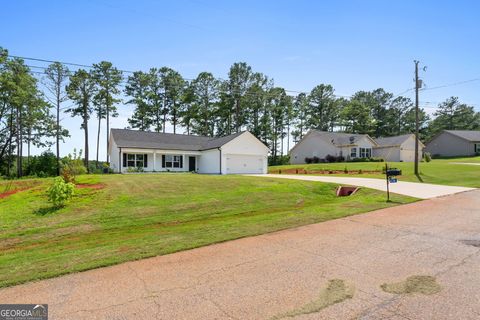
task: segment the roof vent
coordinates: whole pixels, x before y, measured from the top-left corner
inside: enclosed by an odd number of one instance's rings
[[[351,136],[349,137],[350,143],[353,143],[355,139],[355,137],[353,136]]]

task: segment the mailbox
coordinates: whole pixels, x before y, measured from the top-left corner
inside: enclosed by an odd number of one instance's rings
[[[393,168],[386,170],[386,174],[388,177],[393,176],[398,176],[402,174],[402,171],[398,169],[394,168]]]

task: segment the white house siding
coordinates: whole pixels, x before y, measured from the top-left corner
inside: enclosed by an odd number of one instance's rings
[[[196,165],[198,171],[198,162],[200,157],[202,153],[198,151],[192,151],[170,150],[155,150],[155,172],[189,172],[189,156],[196,156]],[[162,155],[178,155],[183,157],[183,168],[162,168]],[[153,158],[153,153],[152,156]]]
[[[174,172],[189,171],[189,156],[196,156],[196,169],[199,173],[212,174],[245,173],[266,173],[268,162],[268,148],[249,132],[245,132],[222,146],[223,147],[200,151],[165,150],[153,149],[131,148],[119,148],[112,138],[110,153],[111,160],[110,167],[116,172],[127,172],[128,168],[123,166],[123,154],[147,154],[147,166],[143,168],[145,172],[154,172],[169,171]],[[183,168],[162,168],[162,155],[179,155],[183,157]]]
[[[442,132],[429,142],[424,150],[434,156],[447,156],[445,157],[454,156],[471,156],[475,155],[474,143],[468,141],[446,132]]]
[[[197,160],[197,169],[198,167],[198,161],[200,157],[201,152],[191,151],[167,150],[140,149],[138,148],[118,148],[115,143],[112,143],[112,150],[110,167],[115,171],[113,172],[119,172],[118,170],[119,164],[121,168],[121,172],[128,172],[128,167],[123,167],[123,154],[147,154],[147,166],[142,169],[146,172],[164,172],[168,171],[173,172],[182,172],[189,171],[189,162],[188,156],[196,156]],[[162,155],[179,155],[183,157],[183,168],[162,168]],[[120,159],[119,156],[119,151],[121,151]],[[113,151],[117,151],[114,154]]]
[[[128,171],[128,167],[123,167],[123,154],[142,154],[147,155],[147,166],[142,169],[146,172],[154,171],[153,156],[153,150],[147,149],[125,148],[121,148],[120,151],[120,158],[119,157],[118,159],[119,153],[117,150],[117,168],[118,166],[118,162],[121,166],[121,172],[126,172]],[[121,162],[118,161],[119,158]]]
[[[205,150],[201,152],[201,156],[198,157],[198,163],[197,165],[199,169],[199,173],[208,174],[219,174],[220,172],[220,151],[217,149],[213,149],[209,150]]]
[[[245,132],[221,147],[222,157],[222,174],[237,173],[267,173],[268,159],[268,148],[249,132]]]
[[[111,150],[110,155],[110,168],[115,172],[120,172],[120,169],[119,164],[121,167],[121,163],[119,163],[119,149],[117,146],[117,145],[113,139],[110,139],[110,146]]]

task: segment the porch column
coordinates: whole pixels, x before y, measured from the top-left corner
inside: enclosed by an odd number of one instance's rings
[[[155,171],[156,167],[155,168],[156,164],[156,151],[154,151],[153,154],[153,171]]]
[[[183,166],[181,169],[185,171],[184,168],[185,170],[186,164],[186,158],[185,154],[182,154],[183,160],[182,162]]]

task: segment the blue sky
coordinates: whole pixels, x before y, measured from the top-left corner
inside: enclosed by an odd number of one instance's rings
[[[480,24],[478,17],[480,2],[471,1],[239,1],[182,0],[174,1],[131,1],[109,0],[59,1],[11,1],[3,0],[0,13],[0,45],[14,55],[89,64],[107,60],[123,70],[146,70],[151,67],[169,66],[177,70],[186,78],[194,78],[200,71],[209,71],[219,77],[225,78],[231,63],[244,60],[256,70],[275,78],[275,84],[294,91],[308,91],[320,83],[332,84],[338,95],[350,95],[359,90],[372,90],[379,87],[396,94],[413,87],[413,60],[417,59],[429,68],[420,74],[428,88],[480,77]],[[480,81],[421,92],[421,105],[432,113],[437,103],[452,95],[459,96],[462,101],[473,105],[480,111]],[[79,128],[80,119],[71,119],[66,114],[63,123],[72,134],[63,147],[64,153],[71,152],[74,147],[81,148],[83,135]],[[132,108],[128,106],[120,106],[120,117],[112,121],[114,127],[125,127]],[[91,131],[96,130],[96,122],[92,121]],[[95,142],[92,136],[91,150],[95,150]],[[102,141],[102,155],[104,159],[105,147]],[[37,62],[27,62],[33,65],[45,65]],[[405,96],[414,97],[411,90]]]

